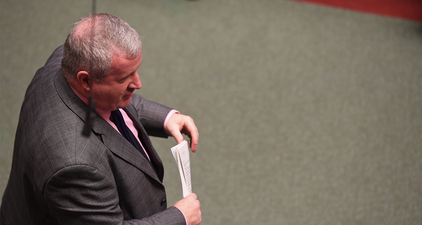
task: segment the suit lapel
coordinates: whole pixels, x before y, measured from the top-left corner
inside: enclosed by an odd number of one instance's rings
[[[106,122],[106,121],[102,120],[107,124],[109,128],[101,130],[101,134],[103,139],[103,143],[116,155],[139,169],[148,175],[161,183],[162,179],[158,177],[156,173],[146,158],[132,145],[119,133],[113,128]],[[96,131],[99,129],[92,128]]]
[[[139,123],[137,118],[133,115],[137,115],[136,109],[131,105],[129,105],[124,109],[128,115],[134,123],[135,126],[138,131],[138,136],[142,143],[142,144],[147,152],[160,180],[162,181],[163,179],[164,174],[164,170],[161,159],[153,147],[153,146],[147,134],[147,133],[141,123]]]
[[[160,183],[162,183],[163,173],[161,169],[159,177],[155,172],[146,158],[121,135],[101,117],[95,113],[92,117],[92,131],[96,134],[101,136],[101,140],[108,149],[116,155],[127,162],[140,170]],[[62,100],[81,120],[85,122],[87,105],[81,100],[77,96],[73,91],[66,80],[61,70],[59,70],[54,77],[55,81],[56,91]],[[134,120],[134,122],[138,125],[138,121]],[[162,168],[161,160],[160,162],[161,168]],[[81,136],[82,134],[82,127],[81,129]],[[90,138],[95,138],[91,136]]]

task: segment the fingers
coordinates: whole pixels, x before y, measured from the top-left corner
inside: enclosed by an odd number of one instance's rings
[[[169,134],[174,137],[174,138],[178,144],[182,142],[184,139],[183,135],[182,135],[181,131],[183,128],[183,122],[182,120],[183,116],[179,114],[173,114],[167,124],[167,127],[165,128],[168,133]]]
[[[182,142],[184,138],[182,134],[186,134],[190,139],[190,145],[192,152],[196,152],[198,143],[199,135],[198,129],[197,128],[192,118],[188,116],[180,114],[174,114],[170,119],[168,123],[167,128],[168,132],[172,135],[178,144]]]
[[[187,195],[186,194],[185,198],[190,198],[196,200],[197,200],[197,195],[195,193],[191,193]]]
[[[196,194],[192,193],[191,193],[181,200],[175,203],[174,206],[181,210],[183,214],[184,214],[188,224],[191,225],[195,225],[200,224],[202,219],[199,200],[197,198]]]
[[[188,117],[187,120],[185,127],[186,127],[186,132],[184,129],[183,132],[189,136],[190,140],[190,146],[192,150],[192,152],[196,152],[199,139],[199,133],[197,128],[192,118]]]
[[[180,144],[182,142],[183,142],[184,139],[182,134],[178,131],[174,132],[172,134],[177,143]]]

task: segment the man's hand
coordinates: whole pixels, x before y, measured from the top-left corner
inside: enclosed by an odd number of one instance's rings
[[[180,210],[184,215],[187,221],[186,221],[188,225],[197,225],[201,223],[202,219],[200,208],[200,203],[198,199],[197,201],[197,197],[195,193],[191,193],[181,200],[177,202],[172,206],[174,206]]]
[[[199,135],[198,130],[192,118],[188,116],[180,114],[176,113],[178,114],[173,114],[168,121],[166,126],[165,129],[167,133],[173,136],[178,144],[182,142],[184,139],[182,133],[188,135],[190,139],[190,146],[192,150],[192,152],[196,152],[198,141]]]

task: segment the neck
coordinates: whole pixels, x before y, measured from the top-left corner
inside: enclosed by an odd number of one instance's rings
[[[88,105],[88,94],[90,94],[81,87],[82,86],[75,85],[75,82],[71,82],[68,81],[69,84],[74,93],[86,104]],[[96,106],[95,111],[96,113],[108,122],[110,123],[110,119],[109,121],[111,111],[103,110],[97,107]],[[71,84],[73,83],[73,85]]]
[[[72,89],[78,96],[80,98],[88,99],[89,93],[89,92],[80,85],[76,79],[70,79],[66,78],[66,79],[68,83]],[[83,101],[86,103],[88,102]]]

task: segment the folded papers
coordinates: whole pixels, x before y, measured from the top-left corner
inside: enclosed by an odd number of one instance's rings
[[[183,197],[185,197],[192,192],[191,178],[190,163],[189,148],[188,143],[185,139],[184,141],[177,145],[171,148],[171,151],[176,162],[177,163],[182,185]]]

